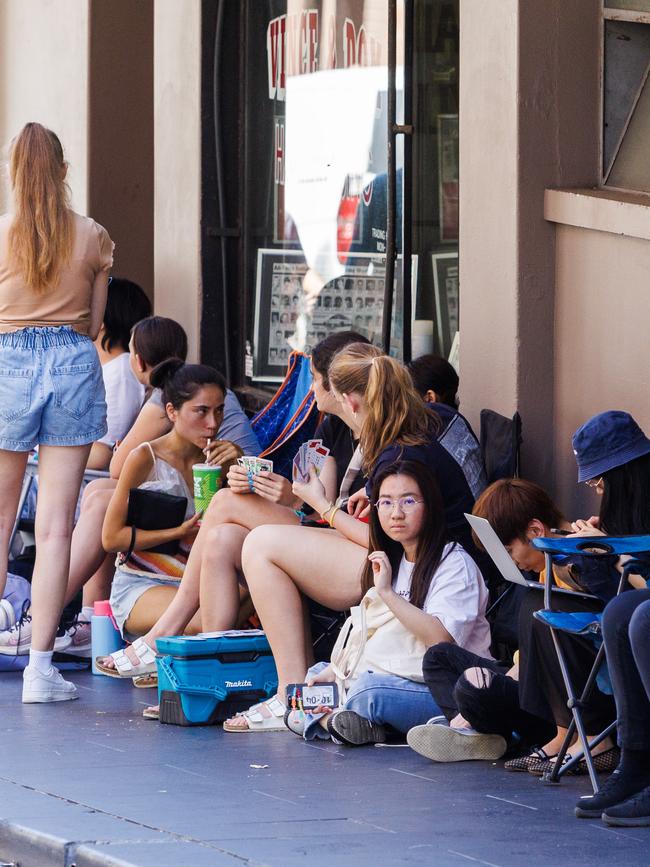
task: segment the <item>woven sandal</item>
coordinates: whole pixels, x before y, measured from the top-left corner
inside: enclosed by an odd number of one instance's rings
[[[544,749],[535,747],[529,755],[523,756],[509,760],[504,763],[504,768],[509,771],[522,772],[528,771],[532,768],[541,767],[542,764],[549,762],[557,756],[549,756]]]
[[[593,756],[593,760],[594,768],[597,773],[610,773],[617,768],[620,758],[620,752],[617,746],[604,751]],[[544,762],[539,767],[529,768],[528,771],[532,775],[541,777],[552,771],[556,762],[552,759]],[[584,758],[572,766],[570,770],[564,772],[563,775],[582,776],[588,774],[588,768]],[[565,765],[573,758],[568,752],[565,756],[562,764]]]

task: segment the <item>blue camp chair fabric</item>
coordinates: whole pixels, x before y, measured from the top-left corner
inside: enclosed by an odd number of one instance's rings
[[[319,414],[312,389],[312,380],[309,361],[309,357],[299,352],[293,352],[290,356],[286,375],[273,398],[253,419],[251,423],[262,448],[260,455],[273,461],[275,472],[291,480],[291,469],[293,457],[301,444],[313,437],[319,418]]]
[[[606,668],[604,649],[600,632],[601,615],[589,611],[575,612],[555,611],[552,606],[551,581],[547,581],[544,589],[545,597],[545,608],[534,613],[535,618],[550,628],[568,698],[568,704],[573,718],[553,769],[547,776],[549,782],[556,782],[580,757],[563,764],[564,757],[575,732],[579,736],[594,793],[598,792],[598,784],[581,714],[582,707],[588,702],[595,684],[603,692],[611,694],[611,686]],[[575,536],[566,538],[540,538],[532,540],[533,546],[546,554],[546,576],[553,576],[552,559],[560,559],[564,562],[578,556],[587,561],[597,558],[616,558],[628,554],[631,558],[626,562],[616,590],[616,596],[626,588],[628,574],[633,573],[647,574],[650,545],[650,536],[631,536],[621,537],[601,536],[581,537]],[[598,650],[589,676],[581,695],[576,694],[557,635],[561,632],[570,635],[590,636]],[[610,724],[592,743],[593,747],[613,730],[614,724]]]
[[[576,635],[586,635],[599,632],[601,617],[601,613],[586,612],[566,612],[542,610],[534,613],[537,618],[551,627],[557,629]]]

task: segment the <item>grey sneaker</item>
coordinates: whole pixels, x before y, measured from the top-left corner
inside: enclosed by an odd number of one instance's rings
[[[650,825],[650,785],[623,802],[607,808],[602,814],[602,819],[606,825],[624,827],[646,827]]]
[[[381,725],[373,723],[351,710],[338,710],[329,716],[327,723],[327,728],[332,738],[347,746],[359,746],[368,744],[387,743],[386,729]]]
[[[23,682],[22,703],[46,703],[73,700],[78,698],[78,691],[74,684],[64,680],[58,669],[52,666],[46,676],[32,666],[28,665],[23,672]]]
[[[470,760],[498,760],[506,751],[507,745],[503,736],[492,734],[483,734],[467,729],[457,729],[442,725],[427,725],[414,726],[407,734],[407,742],[414,751],[433,761],[440,762],[452,762]]]

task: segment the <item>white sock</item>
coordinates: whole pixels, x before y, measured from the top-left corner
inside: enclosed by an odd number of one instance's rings
[[[82,606],[78,619],[79,621],[91,623],[91,618],[94,612],[94,606],[90,605],[91,606]]]
[[[53,651],[37,651],[33,649],[30,649],[29,656],[29,665],[44,675],[48,675],[52,667],[51,660],[52,662]]]

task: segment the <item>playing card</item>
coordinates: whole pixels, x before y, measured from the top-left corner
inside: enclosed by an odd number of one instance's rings
[[[312,449],[310,449],[308,457],[309,461],[314,467],[317,475],[319,475],[324,465],[326,458],[329,454],[329,449],[321,444]]]
[[[300,448],[300,466],[302,475],[304,480],[308,480],[308,464],[307,457],[309,448],[307,443],[303,443]]]
[[[258,461],[258,468],[257,472],[273,472],[273,462],[267,459],[259,458]]]
[[[295,469],[295,473],[294,476],[298,481],[303,482],[308,480],[308,474],[306,458],[308,447],[308,443],[303,443],[299,448],[294,458],[293,464]]]
[[[292,472],[293,480],[301,481],[301,475],[299,467],[299,453],[297,452],[294,457],[292,463]]]

